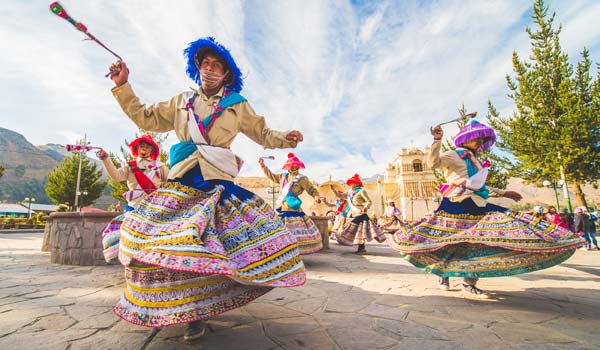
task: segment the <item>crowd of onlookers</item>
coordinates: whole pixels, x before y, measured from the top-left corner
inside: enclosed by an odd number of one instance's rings
[[[589,250],[599,250],[596,236],[598,221],[598,210],[600,206],[598,202],[593,209],[593,211],[588,210],[588,207],[582,206],[575,208],[574,213],[568,213],[566,209],[561,209],[559,214],[554,206],[549,206],[546,211],[542,206],[537,206],[533,208],[533,214],[537,216],[541,216],[547,221],[577,233],[587,241],[586,248]]]

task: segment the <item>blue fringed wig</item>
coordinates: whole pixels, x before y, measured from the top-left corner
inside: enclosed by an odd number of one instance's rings
[[[225,86],[232,91],[240,93],[243,87],[243,80],[241,72],[227,48],[215,41],[214,37],[204,37],[190,43],[184,51],[184,56],[187,61],[186,73],[190,78],[200,86],[202,86],[199,69],[196,62],[201,62],[203,58],[207,53],[212,52],[220,56],[225,62],[228,67],[226,68],[232,75],[233,81],[227,79]]]

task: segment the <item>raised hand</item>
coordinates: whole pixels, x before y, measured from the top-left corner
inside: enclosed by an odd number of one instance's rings
[[[126,65],[124,61],[120,60],[113,64],[109,67],[110,73],[110,78],[112,79],[116,86],[120,86],[128,82],[129,70]]]
[[[303,140],[303,136],[301,132],[297,130],[292,130],[286,135],[286,139],[290,141],[295,141],[298,143],[302,142]]]
[[[101,149],[100,150],[96,152],[96,156],[101,160],[102,160],[106,159],[109,155],[108,154],[105,150]]]
[[[435,140],[441,140],[443,136],[444,133],[442,127],[439,125],[437,125],[431,129],[430,130],[431,134],[433,135]]]

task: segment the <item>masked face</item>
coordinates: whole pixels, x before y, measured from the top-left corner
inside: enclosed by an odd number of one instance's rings
[[[141,142],[138,147],[138,153],[141,158],[150,158],[154,151],[154,147],[145,142]]]
[[[200,77],[203,89],[213,90],[220,89],[224,81],[228,74],[228,71],[225,70],[225,64],[219,56],[213,54],[207,53],[203,58],[198,68],[200,69]]]

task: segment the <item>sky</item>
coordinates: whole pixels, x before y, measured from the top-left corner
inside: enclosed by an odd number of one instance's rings
[[[73,18],[85,24],[89,31],[126,61],[131,71],[129,81],[143,103],[150,104],[166,100],[196,85],[186,76],[182,50],[198,37],[213,36],[230,50],[245,78],[244,95],[258,114],[263,115],[271,128],[277,130],[299,129],[306,138],[294,151],[308,167],[303,171],[312,180],[345,179],[358,172],[363,178],[381,173],[403,147],[424,147],[430,143],[429,126],[456,117],[463,102],[468,111],[477,111],[482,121],[490,99],[504,117],[512,113],[515,104],[507,97],[506,74],[512,73],[512,52],[526,59],[531,51],[526,26],[533,27],[531,1],[518,0],[396,1],[326,1],[322,0],[254,1],[165,1],[157,0],[85,1],[63,0],[61,4]],[[0,126],[21,133],[35,145],[73,143],[86,134],[93,144],[115,152],[138,130],[122,111],[109,90],[115,85],[104,75],[115,58],[66,22],[49,11],[49,1],[5,1],[0,12],[0,90]],[[593,63],[600,63],[600,2],[594,0],[548,1],[550,13],[556,12],[556,24],[562,24],[561,44],[573,64],[577,62],[584,47],[588,47]],[[231,148],[246,161],[240,176],[262,176],[257,160],[259,156],[275,155],[268,165],[273,170],[280,169],[290,150],[265,150],[240,133]],[[178,142],[171,131],[166,146]],[[446,134],[456,133],[456,127],[447,126]]]

